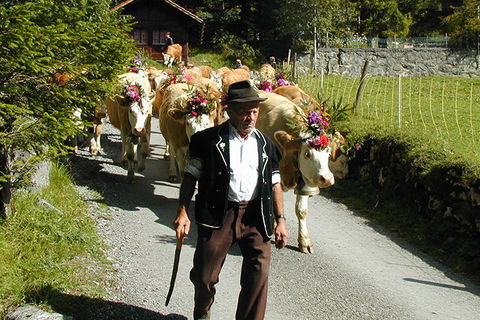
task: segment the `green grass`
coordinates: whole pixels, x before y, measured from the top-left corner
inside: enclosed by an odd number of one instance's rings
[[[191,48],[189,51],[189,62],[197,66],[206,65],[210,66],[215,70],[225,66],[231,68],[233,68],[235,64],[235,61],[226,57],[225,55],[210,50],[198,48]]]
[[[58,292],[76,295],[101,296],[102,290],[98,285],[102,276],[88,271],[87,265],[100,263],[99,268],[108,267],[101,250],[103,246],[95,230],[95,222],[85,214],[88,206],[80,197],[65,168],[54,164],[50,171],[50,184],[37,191],[16,193],[13,202],[14,209],[11,216],[0,224],[0,284],[0,319],[10,309],[24,303],[31,303],[48,306],[48,297],[41,292]],[[42,199],[54,206],[58,211],[41,204]]]
[[[437,144],[431,147],[444,148],[446,152],[459,155],[467,161],[473,163],[477,162],[480,155],[480,78],[439,77],[417,78],[407,77],[401,79],[400,100],[399,96],[399,78],[367,77],[360,102],[355,111],[354,121],[356,126],[370,127],[375,131],[381,129],[401,131],[419,137],[427,137],[427,142],[432,136]],[[359,78],[330,75],[323,78],[323,85],[320,77],[304,77],[299,80],[299,86],[312,95],[321,99],[337,102],[340,98],[344,104],[354,105],[356,93],[360,80]]]

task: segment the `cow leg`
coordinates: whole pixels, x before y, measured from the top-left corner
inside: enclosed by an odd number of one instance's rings
[[[128,161],[127,182],[130,183],[133,181],[134,175],[134,166],[135,164],[134,159],[135,155],[134,150],[135,149],[133,144],[129,142],[127,145],[126,156]]]
[[[96,155],[98,154],[98,150],[94,135],[89,131],[89,151],[91,155]]]
[[[298,220],[298,242],[299,250],[304,253],[313,253],[313,248],[308,232],[307,225],[306,221],[308,213],[308,201],[309,195],[296,195],[295,210],[296,215]]]
[[[98,143],[97,140],[96,136],[97,126],[99,125],[94,125],[94,127],[93,128],[89,128],[88,134],[89,142],[89,151],[91,155],[96,155],[100,152],[99,139],[98,137]]]
[[[145,168],[145,163],[147,155],[148,157],[149,151],[149,147],[148,138],[146,137],[141,137],[140,139],[140,143],[137,149],[137,158],[139,159],[137,168],[137,172],[143,172]]]
[[[134,175],[134,147],[132,143],[131,144],[131,139],[128,131],[122,131],[121,133],[122,147],[122,152],[121,161],[123,164],[126,160],[128,166],[127,169],[127,182],[130,183],[132,182]]]
[[[137,150],[139,149],[137,143],[133,144],[132,147],[133,159],[134,163],[138,163],[138,154]]]
[[[170,158],[170,153],[171,155],[169,144],[167,141],[166,143],[164,156],[164,160],[169,160]]]
[[[172,182],[177,182],[177,178],[176,155],[175,153],[176,151],[174,147],[170,145],[169,150],[170,150],[169,163],[169,181]]]
[[[100,123],[95,126],[94,137],[96,145],[97,152],[100,153],[102,150],[100,141],[103,128],[103,120],[100,120]]]
[[[178,181],[181,181],[183,178],[184,170],[186,166],[186,162],[188,149],[188,146],[184,146],[186,147],[181,147],[176,150],[175,159],[176,159],[177,177]]]

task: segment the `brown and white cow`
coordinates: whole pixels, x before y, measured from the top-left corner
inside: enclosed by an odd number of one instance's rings
[[[210,127],[214,125],[217,110],[213,110],[208,114],[202,114],[195,116],[187,110],[188,101],[192,98],[189,93],[196,89],[202,92],[202,90],[186,83],[177,83],[169,86],[165,89],[159,118],[160,130],[166,141],[170,152],[169,180],[173,182],[180,178],[184,170],[187,157],[188,146],[190,138],[194,133]],[[215,98],[211,90],[207,93],[210,98]]]
[[[319,189],[328,187],[334,184],[335,180],[334,175],[329,167],[329,163],[332,159],[332,152],[335,147],[334,141],[329,147],[322,149],[313,148],[306,140],[302,133],[290,126],[289,120],[295,120],[303,111],[300,107],[284,97],[276,94],[263,91],[259,91],[259,95],[268,99],[260,104],[260,109],[256,127],[280,145],[283,157],[280,163],[280,173],[284,190],[294,189],[296,194],[295,211],[298,221],[298,242],[299,250],[305,253],[313,253],[312,244],[308,232],[306,220],[308,213],[308,197],[319,193]]]
[[[180,44],[176,43],[176,44],[169,45],[166,50],[163,54],[164,60],[164,64],[170,67],[175,63],[181,62],[182,58],[182,47]]]
[[[132,75],[120,75],[121,83],[125,86],[131,86],[132,91],[138,92],[138,96],[134,99],[126,94],[119,94],[112,98],[107,98],[106,103],[107,111],[111,124],[120,130],[122,142],[122,149],[121,162],[127,161],[128,165],[127,181],[130,182],[134,179],[134,171],[135,157],[138,159],[137,172],[142,172],[145,168],[145,161],[150,149],[152,106],[148,93],[150,90],[150,85],[147,78],[138,75],[135,77]]]

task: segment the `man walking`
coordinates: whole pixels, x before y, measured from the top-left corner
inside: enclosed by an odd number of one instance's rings
[[[230,119],[221,125],[199,132],[192,136],[190,144],[190,160],[185,170],[184,178],[181,186],[177,216],[174,222],[177,239],[181,238],[189,232],[191,223],[187,212],[198,180],[198,192],[195,199],[195,219],[198,230],[198,236],[193,265],[190,276],[195,288],[194,319],[210,319],[210,309],[213,303],[219,274],[229,249],[236,241],[240,247],[243,258],[241,270],[241,287],[236,314],[236,320],[260,320],[264,318],[267,300],[268,278],[271,254],[270,238],[274,235],[277,248],[282,248],[287,245],[288,235],[285,218],[283,214],[283,195],[280,183],[279,164],[281,154],[277,146],[267,137],[255,128],[259,110],[259,102],[263,101],[248,81],[241,81],[231,85],[225,102]]]

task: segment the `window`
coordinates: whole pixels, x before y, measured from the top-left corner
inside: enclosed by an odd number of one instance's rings
[[[144,45],[148,44],[148,34],[147,30],[143,29],[134,29],[133,34],[133,38],[137,44]]]
[[[152,43],[153,45],[157,45],[161,44],[160,39],[160,31],[158,30],[154,30],[152,34]]]
[[[157,30],[153,30],[152,35],[152,44],[157,45],[162,45],[166,43],[166,39],[165,35],[167,31]]]

